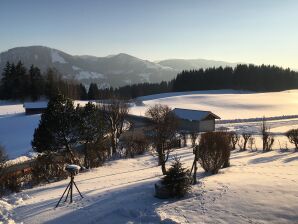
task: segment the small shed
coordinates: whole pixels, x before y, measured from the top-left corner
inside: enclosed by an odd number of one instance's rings
[[[215,129],[215,119],[219,119],[221,118],[210,111],[193,110],[189,109],[175,108],[172,112],[178,117],[179,121],[179,129],[180,131],[191,132],[203,132],[214,131]]]
[[[24,103],[23,106],[25,110],[25,114],[27,115],[40,114],[44,112],[44,111],[47,107],[48,102],[29,102],[31,103],[27,102],[29,103]]]

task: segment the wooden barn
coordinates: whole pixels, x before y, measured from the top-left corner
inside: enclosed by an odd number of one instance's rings
[[[43,113],[43,112],[47,107],[47,102],[31,102],[29,103],[24,103],[23,106],[25,110],[25,114],[28,115],[39,114]]]
[[[215,129],[215,119],[220,119],[220,117],[209,111],[193,110],[189,109],[175,108],[172,112],[178,117],[179,121],[179,130],[185,132],[205,132],[214,131]]]

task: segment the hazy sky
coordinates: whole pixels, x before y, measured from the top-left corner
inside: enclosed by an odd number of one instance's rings
[[[0,51],[4,51],[10,48],[18,46],[41,45],[52,47],[74,54],[85,54],[103,56],[123,52],[145,59],[156,60],[170,58],[202,58],[228,61],[233,62],[245,62],[273,64],[298,68],[298,0],[117,0],[93,0],[0,0]]]

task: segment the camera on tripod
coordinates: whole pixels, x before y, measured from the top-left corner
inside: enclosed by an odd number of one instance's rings
[[[71,165],[66,165],[65,170],[72,176],[74,176],[79,173],[79,172],[81,168],[80,166],[73,164],[69,164]]]
[[[70,177],[70,181],[61,197],[56,206],[56,209],[59,205],[59,204],[67,191],[66,197],[64,201],[65,203],[67,200],[69,196],[70,203],[74,202],[73,201],[73,187],[75,187],[82,199],[83,197],[76,184],[74,180],[74,176],[79,173],[79,172],[81,168],[80,166],[74,164],[70,164],[65,167],[65,170],[69,173]]]

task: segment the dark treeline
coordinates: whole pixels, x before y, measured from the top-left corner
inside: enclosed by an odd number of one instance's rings
[[[239,64],[235,68],[229,67],[223,67],[184,71],[177,75],[175,79],[169,82],[163,82],[156,84],[145,83],[126,86],[115,89],[109,89],[109,94],[119,95],[128,98],[134,98],[140,96],[169,92],[171,92],[205,90],[229,89],[244,90],[248,90],[260,92],[279,91],[298,88],[298,73],[289,69],[285,69],[275,66],[264,65],[258,66],[254,65]],[[100,92],[99,95],[103,95]]]
[[[275,66],[260,65],[262,66],[239,64],[234,69],[230,67],[222,68],[223,67],[215,68],[211,68],[204,70],[203,69],[190,71],[184,71],[176,76],[173,82],[173,91],[186,91],[201,90],[224,89],[228,89],[249,90],[261,92],[276,91],[298,88],[298,72],[291,71],[290,69],[285,69]]]
[[[75,81],[65,80],[60,77],[62,77],[56,70],[50,69],[43,76],[37,67],[33,66],[27,71],[20,61],[18,64],[7,64],[3,71],[0,89],[0,98],[5,99],[23,99],[30,98],[35,101],[42,96],[49,98],[59,92],[68,97],[74,99],[90,100],[105,99],[115,96],[129,99],[141,96],[169,92],[205,90],[227,89],[248,90],[260,92],[279,91],[298,88],[298,73],[289,69],[285,69],[275,66],[264,65],[258,66],[254,65],[238,64],[235,68],[229,67],[223,67],[184,71],[178,74],[176,78],[169,82],[153,83],[142,83],[115,88],[99,89],[96,83],[91,83],[88,92],[83,85]]]
[[[77,99],[87,99],[87,92],[84,86],[75,81],[67,80],[69,81],[64,80],[59,72],[54,69],[48,69],[46,73],[42,74],[39,68],[32,65],[28,71],[20,61],[16,64],[12,63],[7,63],[3,71],[0,86],[0,98],[7,100],[21,100],[30,99],[34,101],[42,97],[50,98],[58,93],[58,92],[70,98]]]

